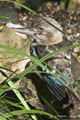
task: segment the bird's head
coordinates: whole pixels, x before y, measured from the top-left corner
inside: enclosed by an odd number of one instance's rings
[[[41,18],[37,19],[39,18],[37,18],[32,25],[33,25],[31,31],[29,28],[29,32],[27,28],[25,31],[23,29],[22,33],[28,34],[31,33],[29,34],[34,35],[34,39],[33,43],[34,45],[38,44],[47,45],[57,44],[61,42],[62,40],[62,33],[48,23]],[[58,22],[53,19],[48,17],[44,17],[44,19],[45,19],[55,26],[61,30],[62,30],[62,28],[60,24]]]
[[[62,41],[62,33],[48,23],[40,18],[39,21],[38,19],[36,23],[35,21],[34,27],[36,30],[37,31],[35,35],[34,36],[35,42],[39,44],[46,45],[58,44],[59,43]],[[44,17],[45,19],[55,26],[61,30],[62,30],[62,28],[58,22],[57,22],[53,19],[48,17]]]

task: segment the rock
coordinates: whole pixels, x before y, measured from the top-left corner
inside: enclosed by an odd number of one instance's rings
[[[73,53],[72,56],[72,62],[71,66],[72,72],[74,76],[75,81],[79,80],[80,82],[80,53],[79,55],[80,51],[80,48],[78,47],[76,48],[75,48]]]
[[[9,20],[14,23],[17,19],[17,13],[14,9],[10,7],[11,8],[2,6],[1,8],[0,6],[0,16],[4,16],[9,18],[10,19],[6,19],[0,18],[0,23],[3,22],[7,23],[8,21],[9,23]]]
[[[24,39],[20,36],[16,34],[17,33],[10,28],[6,27],[5,27],[3,31],[4,32],[0,32],[0,45],[5,45],[15,48],[19,49],[27,53],[28,55],[29,53],[29,51],[28,50],[30,45],[32,41],[31,40],[33,39]],[[25,68],[26,65],[29,60],[26,56],[26,59],[25,56],[18,55],[18,56],[11,55],[7,54],[0,54],[0,58],[2,57],[6,57],[4,58],[9,57],[14,57],[10,59],[0,59],[0,67],[1,66],[5,66],[9,69],[13,71],[16,71],[14,70],[18,69],[17,73],[18,73],[22,72]],[[0,74],[0,83],[4,80],[4,76],[3,78],[2,74]],[[19,60],[22,60],[20,59],[25,59],[23,60],[13,64],[9,65],[10,63],[15,62]],[[6,74],[9,75],[10,75],[10,72],[9,71],[5,71]],[[0,49],[1,51],[1,47]]]
[[[74,77],[74,82],[78,83],[77,84],[76,87],[74,83],[75,89],[75,90],[78,94],[79,96],[80,94],[80,90],[78,85],[80,85],[80,47],[76,47],[73,52],[72,54],[72,58],[71,67],[72,73]],[[79,107],[78,109],[80,109]]]

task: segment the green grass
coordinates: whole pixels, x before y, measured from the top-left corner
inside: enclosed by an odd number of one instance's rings
[[[27,103],[28,102],[32,101],[31,100],[25,101],[23,97],[20,93],[15,86],[15,84],[19,79],[23,79],[26,83],[27,82],[24,78],[25,75],[29,73],[36,72],[42,72],[40,71],[31,71],[38,66],[45,68],[43,69],[50,71],[48,72],[52,72],[47,68],[42,64],[42,63],[49,58],[58,53],[69,49],[71,48],[80,47],[80,44],[75,45],[67,46],[64,48],[62,48],[47,55],[40,59],[39,60],[33,57],[18,49],[10,47],[11,46],[0,45],[0,47],[2,50],[1,52],[0,50],[0,54],[12,55],[16,55],[17,58],[18,55],[22,55],[23,57],[27,57],[31,59],[34,63],[35,64],[33,64],[27,68],[22,72],[18,74],[16,73],[17,71],[17,67],[15,71],[13,71],[9,69],[6,68],[6,66],[0,66],[0,70],[1,74],[5,77],[5,79],[0,85],[0,109],[1,107],[0,112],[0,119],[3,120],[18,120],[18,115],[22,115],[27,120],[36,120],[40,119],[38,120],[43,120],[39,115],[37,118],[37,114],[41,114],[49,116],[56,120],[60,120],[61,119],[60,117],[58,118],[53,115],[53,114],[38,110],[34,110],[29,107]],[[4,93],[10,89],[12,89],[15,94],[19,100],[19,101],[14,102],[15,100],[14,98],[10,98],[13,99],[13,101],[6,99],[5,96],[6,94],[3,95],[3,93]],[[50,109],[59,116],[59,115],[55,109],[38,93],[38,90],[37,92],[45,103],[49,108]],[[17,4],[26,9],[27,9],[27,10],[32,12],[40,17],[41,16],[29,8],[19,3],[14,2]],[[71,91],[73,95],[73,89],[69,89],[71,88],[68,86],[67,87],[65,83],[62,83],[65,87]],[[6,70],[11,72],[11,74],[9,76],[3,71]],[[4,58],[0,58],[1,59],[11,59],[9,56],[8,58],[2,57]],[[2,0],[5,1],[13,2],[14,1],[6,0]],[[74,81],[74,85],[75,84],[80,88],[79,84],[78,86]],[[57,27],[51,24],[54,27],[59,30],[60,29],[56,28]],[[57,78],[57,74],[54,74],[56,78]],[[62,74],[58,71],[61,76]],[[0,16],[3,18],[4,18],[6,17]],[[16,106],[17,108],[19,110],[16,110]],[[14,62],[16,63],[19,61]],[[34,89],[33,85],[32,88]],[[12,63],[10,64],[15,64],[13,63]],[[2,112],[3,110],[4,112],[4,113]],[[61,32],[63,33],[62,30]],[[34,100],[36,99],[31,99]],[[44,19],[43,17],[42,19]],[[66,77],[65,75],[64,77]],[[16,78],[16,82],[15,80]],[[14,111],[11,111],[12,110]]]
[[[43,62],[54,55],[58,53],[68,49],[71,48],[79,47],[80,45],[80,44],[78,44],[76,45],[68,46],[64,48],[62,48],[49,54],[45,56],[39,60],[33,57],[28,55],[24,52],[15,48],[12,48],[8,46],[2,45],[0,45],[0,48],[3,48],[5,51],[0,52],[0,54],[6,53],[5,54],[21,55],[27,57],[28,57],[35,63],[33,64],[29,67],[19,74],[15,73],[17,72],[17,68],[15,71],[12,71],[6,68],[7,67],[2,67],[1,65],[0,69],[3,73],[3,74],[5,77],[5,81],[0,84],[0,94],[1,96],[4,92],[6,92],[9,88],[13,88],[12,89],[20,101],[21,105],[16,105],[17,107],[22,109],[20,113],[20,109],[19,111],[10,112],[3,115],[1,112],[1,114],[2,116],[0,117],[4,116],[4,118],[8,118],[15,115],[28,113],[30,113],[28,114],[32,113],[34,114],[30,116],[34,119],[36,119],[34,113],[39,113],[51,116],[51,117],[55,118],[56,117],[51,114],[41,111],[35,110],[31,110],[22,96],[19,92],[14,85],[14,82],[15,78],[19,78],[17,80],[21,79],[25,79],[23,78],[24,76],[25,75],[31,72],[35,67],[39,66],[45,68],[43,69],[48,69],[41,63]],[[4,73],[3,69],[8,70],[6,71],[11,71],[12,73],[8,76],[7,77],[6,73]],[[12,102],[10,101],[7,103],[11,105],[9,106],[13,106],[14,103],[10,103]],[[1,101],[0,102],[3,100],[4,103],[5,96],[2,97],[2,95],[1,97]],[[44,103],[48,104],[46,100],[43,98],[42,99],[46,102]],[[65,85],[66,88],[67,86],[63,83],[61,83]],[[55,112],[54,108],[53,111]],[[14,76],[14,77],[11,76],[15,75]],[[74,91],[72,90],[71,90],[72,92]],[[6,100],[5,104],[7,102]],[[50,69],[49,71],[51,72]],[[52,110],[51,106],[50,107]],[[56,113],[58,114],[57,111]],[[68,87],[67,89],[69,89]],[[58,119],[57,117],[56,119]]]

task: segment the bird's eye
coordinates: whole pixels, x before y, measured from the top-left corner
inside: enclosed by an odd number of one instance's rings
[[[39,28],[41,30],[45,30],[43,28]]]

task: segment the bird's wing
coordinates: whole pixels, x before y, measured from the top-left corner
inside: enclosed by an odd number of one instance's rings
[[[64,96],[65,98],[65,90],[63,86],[63,85],[57,83],[55,82],[59,82],[58,79],[54,78],[55,77],[50,77],[50,76],[46,74],[43,76],[45,81],[46,81],[48,87],[52,94],[59,100],[61,100]]]
[[[62,75],[58,75],[57,79],[56,77],[55,79],[54,75],[44,74],[43,77],[46,82],[49,89],[54,96],[59,100],[63,99],[64,98],[66,94],[65,94],[66,92],[68,96],[68,91],[70,91],[71,95],[72,93],[74,97],[79,101],[80,100],[78,96],[74,90],[69,79],[70,78],[65,77],[67,76]]]
[[[56,73],[54,74],[49,73],[49,71],[44,69],[43,67],[42,69],[39,65],[38,68],[41,72],[42,71],[47,72],[43,74],[43,72],[41,75],[45,81],[49,89],[56,98],[60,100],[64,97],[65,97],[66,89],[68,89],[77,99],[77,95],[76,95],[74,90],[69,87],[70,84],[71,86],[71,81],[66,77],[64,77],[64,75],[69,76],[67,77],[72,78],[72,76],[70,66],[70,60],[68,56],[67,58],[65,53],[61,53],[57,55],[56,55],[49,59],[45,61],[47,63],[44,63],[45,68],[46,66],[51,72],[52,70],[52,73]],[[53,46],[48,46],[41,45],[34,47],[31,47],[31,55],[39,59],[43,57],[44,56],[49,53],[49,52],[51,48],[52,50],[57,49]],[[62,74],[62,75],[58,73],[56,70],[52,69],[52,67],[58,69]],[[57,73],[58,77],[56,78],[54,75]],[[48,63],[49,65],[49,66],[47,65]],[[50,49],[48,48],[50,47]]]

